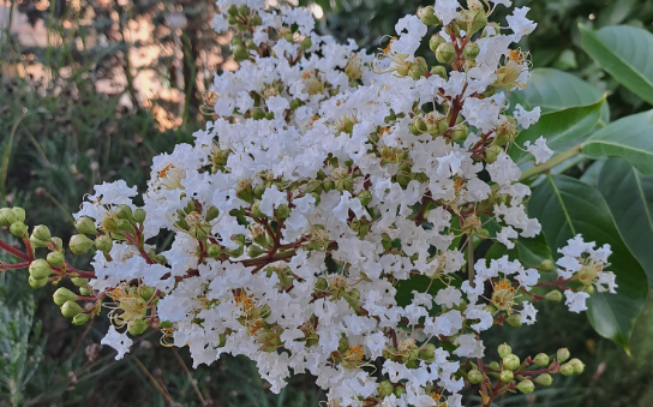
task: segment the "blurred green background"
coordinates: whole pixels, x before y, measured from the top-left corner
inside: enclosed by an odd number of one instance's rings
[[[214,72],[237,68],[228,55],[228,38],[219,38],[210,27],[214,6],[211,0],[14,0],[0,3],[0,204],[25,207],[29,224],[47,224],[57,236],[69,237],[73,230],[70,216],[96,183],[120,179],[144,189],[152,156],[172,149],[176,143],[192,141],[191,134],[209,119],[200,112],[204,90],[208,88]],[[246,359],[224,357],[211,366],[189,371],[190,361],[186,351],[162,348],[157,331],[144,336],[123,361],[113,361],[113,352],[98,345],[107,328],[106,320],[76,328],[60,316],[47,288],[36,292],[28,287],[25,275],[9,271],[0,275],[0,406],[200,406],[204,405],[262,407],[316,406],[325,397],[310,377],[298,376],[276,397],[257,376],[255,365]],[[551,354],[564,345],[588,365],[583,376],[557,380],[552,387],[527,396],[514,396],[498,402],[501,406],[543,406],[653,407],[653,300],[649,303],[638,321],[629,356],[617,346],[595,335],[584,315],[573,315],[560,305],[542,304],[537,325],[517,330],[495,327],[485,335],[489,354],[501,343],[508,342],[520,357],[543,352]],[[653,2],[642,0],[518,0],[515,5],[532,7],[529,15],[539,26],[520,46],[532,53],[533,67],[554,67],[580,76],[602,92],[608,92],[612,119],[645,110],[645,102],[607,76],[579,47],[578,23],[596,28],[623,23],[653,30]],[[383,35],[393,33],[396,20],[432,2],[413,0],[319,0],[311,3],[321,32],[342,39],[352,37],[372,52]],[[9,235],[0,230],[3,240]]]

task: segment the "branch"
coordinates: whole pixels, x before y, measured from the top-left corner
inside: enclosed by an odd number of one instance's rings
[[[532,167],[523,172],[519,180],[520,182],[543,173],[548,172],[553,168],[563,162],[572,157],[573,157],[581,152],[581,146],[575,146],[564,152],[552,158],[546,162],[542,164]]]

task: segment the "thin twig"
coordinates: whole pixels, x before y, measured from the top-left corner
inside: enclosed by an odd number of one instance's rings
[[[147,369],[135,356],[131,356],[131,359],[133,359],[143,374],[147,376],[150,381],[155,388],[166,400],[170,404],[176,403],[171,397],[159,384],[156,379],[151,374]]]
[[[206,406],[206,402],[199,389],[190,371],[179,354],[178,353],[177,349],[173,347],[172,350],[175,357],[182,368],[186,374],[190,383],[194,390],[197,396],[200,401],[202,406]]]

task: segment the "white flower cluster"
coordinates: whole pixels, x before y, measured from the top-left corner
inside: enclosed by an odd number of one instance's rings
[[[120,204],[136,209],[131,200],[137,193],[121,182],[99,186],[76,217],[89,216],[116,240],[109,250],[97,252],[93,264],[97,278],[91,285],[117,302],[120,325],[131,328],[144,319],[165,329],[164,342],[189,347],[195,365],[212,363],[224,353],[245,355],[256,362],[260,373],[278,393],[291,373],[311,372],[336,406],[460,406],[463,381],[458,374],[461,358],[483,358],[485,348],[479,334],[504,321],[532,324],[537,313],[528,296],[540,273],[508,258],[476,261],[462,285],[458,272],[464,270],[474,242],[492,238],[512,249],[516,238],[539,235],[540,224],[525,214],[524,199],[530,195],[529,187],[519,182],[521,171],[507,153],[522,128],[527,128],[539,119],[539,108],[529,113],[517,105],[514,118],[507,113],[509,91],[526,86],[529,76],[527,55],[508,47],[536,28],[522,7],[508,17],[509,31],[486,21],[491,12],[478,0],[468,0],[466,10],[455,0],[437,0],[434,7],[401,19],[387,47],[375,56],[358,51],[354,41],[339,45],[333,38],[313,33],[314,21],[308,9],[267,9],[263,0],[219,0],[221,11],[212,24],[219,31],[236,28],[232,43],[241,68],[216,77],[207,101],[219,118],[195,134],[195,145],[183,144],[154,160],[149,188],[143,196],[146,217],[135,231],[128,232],[114,206]],[[585,273],[599,289],[615,290],[613,275],[601,271],[610,249],[594,250],[576,238],[562,253],[560,276]],[[438,30],[428,42],[441,64],[428,69],[426,61],[414,54],[431,28]],[[166,230],[176,233],[171,247],[157,254],[146,242]],[[124,354],[132,341],[112,328],[104,341]],[[540,163],[551,155],[542,138],[526,146]],[[567,291],[572,311],[581,310],[578,292]],[[134,299],[129,292],[141,292],[144,286],[156,291],[145,300]],[[500,225],[493,233],[484,227],[491,223]]]

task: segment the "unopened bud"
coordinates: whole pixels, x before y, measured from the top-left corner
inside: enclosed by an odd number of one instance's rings
[[[514,313],[504,321],[509,325],[514,328],[518,328],[522,325],[521,321],[521,317],[518,313]]]
[[[287,205],[283,204],[281,204],[276,208],[275,213],[276,217],[281,220],[283,220],[289,217],[290,215],[290,209]]]
[[[553,381],[553,379],[551,375],[547,373],[545,373],[540,375],[535,379],[535,383],[539,384],[539,385],[547,387],[551,385]]]
[[[313,44],[311,38],[309,37],[305,37],[300,44],[300,47],[305,51],[306,51],[311,48]]]
[[[147,323],[142,319],[138,319],[133,321],[131,325],[129,327],[128,331],[131,335],[136,336],[140,335],[146,331],[148,327]]]
[[[572,365],[574,369],[574,374],[579,375],[583,373],[585,366],[579,359],[575,358],[569,361],[568,364]]]
[[[13,211],[9,208],[4,208],[0,209],[0,227],[7,227],[17,221],[17,219]]]
[[[49,230],[46,226],[42,225],[37,225],[39,226],[34,227],[31,236],[32,237],[38,240],[44,241],[48,242],[51,238],[51,235]]]
[[[75,227],[78,232],[84,234],[95,235],[96,231],[95,222],[91,218],[87,217],[81,217],[75,221]]]
[[[33,236],[30,236],[29,240],[32,247],[34,248],[38,248],[47,247],[47,246],[49,242],[37,239]]]
[[[408,75],[414,79],[417,80],[424,76],[428,70],[428,66],[424,58],[418,56],[411,65],[408,71]]]
[[[238,45],[233,47],[233,59],[237,62],[241,62],[248,58],[248,52],[245,47],[241,45]]]
[[[321,277],[319,278],[318,278],[314,286],[316,290],[325,290],[328,288],[328,284],[327,280]]]
[[[370,204],[372,200],[372,195],[370,191],[366,190],[362,190],[361,192],[357,194],[357,197],[363,206],[366,206]]]
[[[85,278],[77,277],[75,277],[71,279],[72,283],[77,287],[84,287],[88,286],[89,282],[89,279]]]
[[[433,361],[435,358],[435,353],[436,349],[435,345],[431,344],[432,343],[427,343],[420,348],[419,353],[419,358],[428,361]]]
[[[463,57],[467,60],[474,60],[479,54],[480,50],[479,45],[473,42],[469,42],[463,49]]]
[[[404,386],[399,386],[394,389],[393,394],[398,398],[407,393],[407,392]]]
[[[438,62],[443,64],[450,63],[454,58],[456,54],[455,47],[453,43],[443,43],[438,46],[435,52],[436,58]]]
[[[32,261],[29,267],[29,273],[32,277],[36,279],[40,279],[47,278],[53,271],[47,261],[42,259],[38,259],[33,261]]]
[[[555,269],[555,265],[553,261],[549,259],[545,259],[547,260],[543,260],[539,266],[539,271],[545,272],[549,272],[554,270]]]
[[[504,368],[513,371],[517,370],[520,366],[521,362],[519,357],[513,354],[509,354],[502,359]]]
[[[460,124],[462,125],[457,125],[453,130],[451,134],[453,140],[457,142],[461,142],[466,140],[469,134],[469,130],[467,126]]]
[[[441,35],[437,34],[434,34],[429,41],[429,46],[431,50],[431,51],[435,52],[440,45],[444,43],[446,43],[446,41]]]
[[[207,251],[208,256],[212,258],[216,258],[222,254],[221,246],[216,244],[213,244],[208,246]]]
[[[238,7],[234,4],[230,4],[227,9],[227,12],[229,16],[234,17],[238,15]]]
[[[535,388],[534,384],[531,380],[525,379],[527,380],[522,380],[516,387],[519,391],[525,394],[529,394],[533,392]]]
[[[498,353],[499,355],[502,359],[506,357],[507,356],[512,354],[512,348],[506,343],[503,344],[498,346]]]
[[[28,229],[26,225],[21,221],[17,221],[13,223],[12,223],[10,227],[10,233],[15,236],[21,238],[25,238],[27,235],[27,231]]]
[[[141,224],[143,223],[146,218],[146,211],[141,208],[137,208],[133,213],[133,220],[138,223]]]
[[[90,315],[85,313],[79,313],[73,317],[72,323],[75,325],[79,326],[83,325],[90,320]]]
[[[555,302],[559,302],[563,299],[563,295],[559,290],[555,289],[545,295],[545,299],[548,301]]]
[[[64,257],[63,253],[57,251],[55,252],[51,252],[47,255],[46,259],[47,263],[51,266],[57,267],[61,267],[64,263]]]
[[[86,235],[80,234],[72,236],[69,243],[69,247],[71,251],[74,255],[81,255],[87,253],[93,244],[93,242]]]
[[[431,74],[437,75],[442,78],[446,80],[448,80],[448,76],[447,71],[445,67],[441,65],[438,65],[431,68]]]
[[[378,391],[380,397],[384,397],[388,396],[393,393],[394,388],[392,384],[389,380],[384,380],[379,383],[377,387],[377,391]]]
[[[29,284],[32,288],[36,289],[44,287],[48,283],[49,279],[48,278],[36,279],[30,275],[28,279]]]
[[[209,222],[215,219],[219,216],[219,209],[214,206],[210,206],[208,210],[205,218],[207,222]]]
[[[428,127],[427,125],[421,117],[417,117],[411,122],[410,126],[410,130],[414,135],[418,135],[424,133],[428,131]]]
[[[512,371],[508,370],[503,370],[500,374],[500,380],[505,383],[508,383],[514,380],[514,374]]]
[[[116,218],[131,221],[133,213],[131,207],[125,204],[122,204],[117,206],[115,210],[115,214]]]
[[[260,209],[260,207],[261,201],[255,201],[251,208],[252,216],[256,219],[260,219],[265,217],[266,216]]]
[[[549,355],[547,355],[543,353],[539,353],[533,360],[533,361],[537,366],[544,367],[549,365],[550,360],[548,356]]]
[[[139,294],[142,299],[146,301],[149,301],[155,293],[157,288],[153,287],[143,286],[140,289]]]
[[[495,162],[500,154],[505,151],[504,150],[503,148],[497,145],[492,145],[487,148],[485,152],[486,154],[486,162],[491,164]]]
[[[266,253],[266,251],[257,245],[251,244],[253,245],[248,246],[247,253],[250,258],[254,258],[258,257],[264,253]]]
[[[76,302],[72,300],[69,300],[64,303],[61,308],[61,312],[64,317],[68,318],[72,318],[79,314],[83,312],[83,310],[81,306]]]
[[[477,384],[483,381],[484,379],[483,374],[481,374],[479,370],[474,369],[470,371],[469,370],[467,377],[468,381],[472,384]]]
[[[14,207],[13,206],[12,211],[16,218],[16,221],[23,222],[25,221],[26,215],[25,210],[22,208],[18,207]]]
[[[57,289],[53,295],[53,299],[56,305],[61,306],[68,301],[75,301],[79,298],[75,293],[64,287],[60,287],[62,288]]]
[[[420,19],[424,24],[429,25],[438,25],[442,24],[442,21],[435,15],[433,6],[427,6],[420,11],[419,16]]]
[[[570,353],[568,349],[566,348],[562,348],[557,351],[557,355],[556,358],[559,363],[563,363],[567,361],[569,359],[570,355]]]
[[[111,251],[113,245],[113,241],[109,235],[103,235],[96,238],[95,243],[96,249],[104,253],[109,253],[107,252]]]
[[[561,365],[559,369],[559,372],[564,376],[570,376],[574,374],[575,372],[574,366],[568,363],[564,363],[566,364]]]

